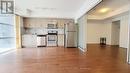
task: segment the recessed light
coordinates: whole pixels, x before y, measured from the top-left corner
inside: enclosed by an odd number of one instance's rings
[[[106,13],[111,9],[107,8],[103,8],[98,11],[101,13]]]

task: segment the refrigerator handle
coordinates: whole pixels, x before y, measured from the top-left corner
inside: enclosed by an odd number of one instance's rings
[[[65,31],[66,27],[66,24],[64,24],[64,49],[66,45],[65,41],[66,43],[66,35]]]

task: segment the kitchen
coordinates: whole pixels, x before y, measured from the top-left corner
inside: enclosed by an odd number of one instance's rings
[[[74,20],[73,19],[69,19],[55,18],[30,18],[24,17],[23,20],[23,28],[21,32],[22,32],[22,47],[25,48],[30,48],[45,47],[57,47],[61,46],[68,47],[77,47],[77,27],[74,23]],[[73,32],[67,35],[68,29],[75,29],[71,31]],[[66,44],[68,44],[69,42],[70,46]],[[70,27],[71,25],[71,28]],[[69,37],[71,38],[68,38]]]

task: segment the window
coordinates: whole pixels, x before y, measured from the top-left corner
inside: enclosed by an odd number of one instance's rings
[[[0,53],[3,52],[10,50],[15,48],[15,31],[14,27],[15,29],[14,24],[14,16],[12,15],[8,15],[10,16],[0,16]]]

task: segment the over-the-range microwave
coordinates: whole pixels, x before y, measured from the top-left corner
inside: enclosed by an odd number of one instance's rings
[[[48,24],[47,27],[49,29],[56,29],[57,28],[57,24]]]

